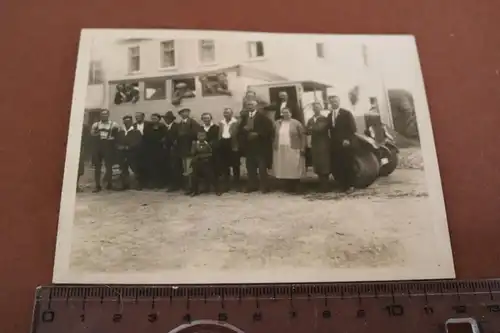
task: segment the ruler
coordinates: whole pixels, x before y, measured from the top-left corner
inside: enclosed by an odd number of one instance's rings
[[[33,333],[190,333],[340,333],[363,332],[409,333],[440,332],[460,333],[465,332],[500,333],[500,280],[475,280],[471,281],[441,280],[406,282],[365,283],[246,285],[219,285],[143,286],[99,285],[83,286],[60,285],[39,287],[36,292],[32,329]]]

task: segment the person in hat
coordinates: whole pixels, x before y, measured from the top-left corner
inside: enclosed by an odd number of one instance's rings
[[[142,138],[140,131],[133,126],[133,119],[131,115],[125,115],[123,118],[123,128],[117,133],[117,143],[118,157],[120,165],[121,176],[120,177],[122,185],[122,190],[128,190],[130,187],[130,179],[129,168],[133,172],[136,177],[138,168],[139,150],[141,144]]]
[[[184,108],[180,110],[179,109],[178,113],[181,119],[178,125],[177,146],[176,146],[178,154],[182,161],[182,169],[184,181],[184,185],[187,192],[191,192],[191,188],[189,184],[190,180],[189,176],[191,171],[191,165],[190,167],[191,157],[191,150],[193,142],[197,139],[197,133],[203,130],[199,123],[190,117],[191,110],[187,108]]]
[[[95,168],[94,172],[95,188],[93,192],[99,192],[102,190],[101,183],[101,178],[102,166],[104,163],[105,169],[104,181],[106,182],[106,188],[110,190],[113,189],[112,178],[112,168],[116,158],[115,149],[116,136],[120,128],[120,127],[116,122],[109,120],[110,114],[109,110],[105,109],[100,112],[100,120],[92,125],[91,134],[96,140],[93,155],[93,163]]]
[[[166,168],[165,172],[166,176],[166,180],[168,187],[168,191],[171,192],[175,191],[179,189],[181,184],[180,183],[182,179],[182,162],[177,151],[177,140],[178,136],[179,124],[175,122],[176,117],[172,111],[167,111],[163,118],[166,125],[166,133],[164,142],[164,146],[166,159]]]
[[[148,179],[147,187],[156,189],[161,188],[165,185],[165,174],[166,164],[164,146],[164,142],[166,135],[166,126],[161,121],[162,118],[160,114],[154,113],[151,116],[151,121],[149,125],[144,128],[143,142],[145,151]]]
[[[137,168],[136,173],[135,173],[137,184],[136,190],[140,190],[147,185],[148,181],[148,170],[147,165],[146,150],[144,146],[141,141],[141,145],[138,148],[137,159],[138,157]],[[145,128],[149,127],[150,123],[149,121],[145,120],[145,116],[144,112],[139,111],[135,113],[135,121],[133,127],[141,133],[141,136],[143,136]]]
[[[180,82],[175,85],[174,91],[172,99],[172,104],[175,106],[179,106],[184,98],[190,98],[195,97],[195,93],[191,90],[185,82]]]

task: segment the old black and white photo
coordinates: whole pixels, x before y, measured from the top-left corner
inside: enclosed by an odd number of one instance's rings
[[[430,118],[415,38],[404,35],[321,35],[182,30],[110,30],[88,29],[82,31],[77,63],[53,282],[92,283],[209,283],[300,282],[442,278],[455,277],[442,190]]]

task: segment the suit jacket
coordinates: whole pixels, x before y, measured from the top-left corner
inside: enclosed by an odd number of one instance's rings
[[[206,130],[207,136],[207,140],[211,147],[215,149],[217,146],[217,145],[219,138],[219,126],[215,124],[212,124],[212,125],[207,132]],[[203,126],[202,125],[202,130],[204,130]]]
[[[237,121],[233,121],[229,126],[229,130],[231,141],[231,145],[233,150],[237,150],[238,148],[238,132],[239,122]],[[224,129],[225,124],[222,120],[219,124],[219,128],[218,139],[221,140]]]
[[[166,125],[165,135],[164,144],[165,148],[169,150],[176,146],[178,134],[178,128],[179,124],[175,122],[172,122],[170,128]]]
[[[132,127],[131,131],[126,132],[123,129],[118,132],[117,137],[117,146],[119,150],[133,150],[139,147],[141,143],[142,139],[142,135],[141,135],[140,131]]]
[[[149,121],[145,121],[143,122],[144,126],[144,130],[147,129],[145,128],[151,124],[151,122]],[[132,126],[136,129],[138,129],[138,125],[136,121]],[[144,134],[143,132],[142,135]]]
[[[178,123],[177,142],[178,153],[179,153],[181,157],[188,157],[191,153],[192,143],[196,140],[197,134],[202,129],[200,125],[192,118],[188,118],[185,124],[182,120]]]
[[[296,119],[291,119],[290,122],[289,132],[290,140],[290,145],[292,149],[301,150],[305,150],[307,143],[307,138],[304,126]],[[274,144],[274,149],[277,149],[279,145],[280,131],[283,121],[282,119],[276,121],[275,133]]]
[[[158,149],[162,149],[166,134],[166,126],[162,123],[158,123],[158,127],[157,125],[156,129],[152,123],[148,123],[144,128],[143,139],[142,143],[146,149],[153,150]]]
[[[343,140],[349,140],[352,144],[355,139],[355,134],[357,129],[354,117],[352,113],[346,109],[340,108],[337,113],[334,124],[332,124],[332,111],[328,115],[328,121],[331,141],[333,145],[337,146],[342,145]]]
[[[253,119],[253,128],[249,129],[247,125],[249,122],[249,116],[243,118],[239,125],[238,130],[240,141],[239,147],[244,147],[244,153],[246,157],[252,156],[251,157],[257,156],[265,158],[270,168],[272,161],[272,157],[274,134],[274,124],[270,118],[262,112],[257,111]]]

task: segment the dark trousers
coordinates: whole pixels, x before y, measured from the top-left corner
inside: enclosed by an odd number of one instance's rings
[[[228,182],[230,178],[232,172],[234,182],[238,182],[240,178],[240,157],[239,152],[233,151],[232,146],[232,139],[221,139],[219,142],[219,155],[218,153],[219,164],[218,162],[220,176],[222,176],[225,181]]]
[[[256,189],[260,186],[261,190],[268,190],[268,177],[267,168],[268,164],[264,156],[260,155],[248,154],[245,162],[248,175],[248,185],[251,190]],[[259,175],[259,179],[257,179],[257,174]]]
[[[162,188],[165,184],[165,169],[166,163],[165,150],[160,146],[155,147],[148,147],[146,153],[147,169],[147,186],[154,188]]]
[[[173,148],[167,148],[166,153],[167,156],[166,161],[166,173],[165,171],[167,185],[172,189],[179,189],[182,185],[182,160],[177,153]]]
[[[135,175],[137,171],[138,157],[137,151],[132,149],[133,150],[120,150],[120,162],[121,180],[123,188],[128,188],[130,185],[130,175],[129,168]]]
[[[137,180],[139,187],[144,187],[147,185],[148,179],[148,168],[147,153],[145,148],[143,144],[136,149],[136,160],[137,158],[136,166],[136,170],[134,171],[136,180]]]
[[[354,170],[354,150],[350,147],[344,147],[337,145],[332,151],[332,173],[335,179],[340,185],[343,190],[347,189],[354,184],[354,179],[355,175]]]
[[[329,179],[329,174],[324,175],[322,174],[320,175],[318,175],[319,181],[319,188],[321,192],[326,192],[328,191]]]
[[[104,163],[105,169],[104,180],[108,188],[112,188],[112,168],[114,164],[115,154],[114,140],[100,140],[97,144],[96,150],[93,157],[94,171],[94,176],[96,188],[101,188],[101,172],[102,166]]]
[[[214,162],[212,158],[204,158],[202,159],[196,159],[192,161],[192,165],[191,182],[192,192],[197,193],[199,192],[199,185],[203,182],[208,191],[212,185],[217,192],[218,190],[217,177]]]

